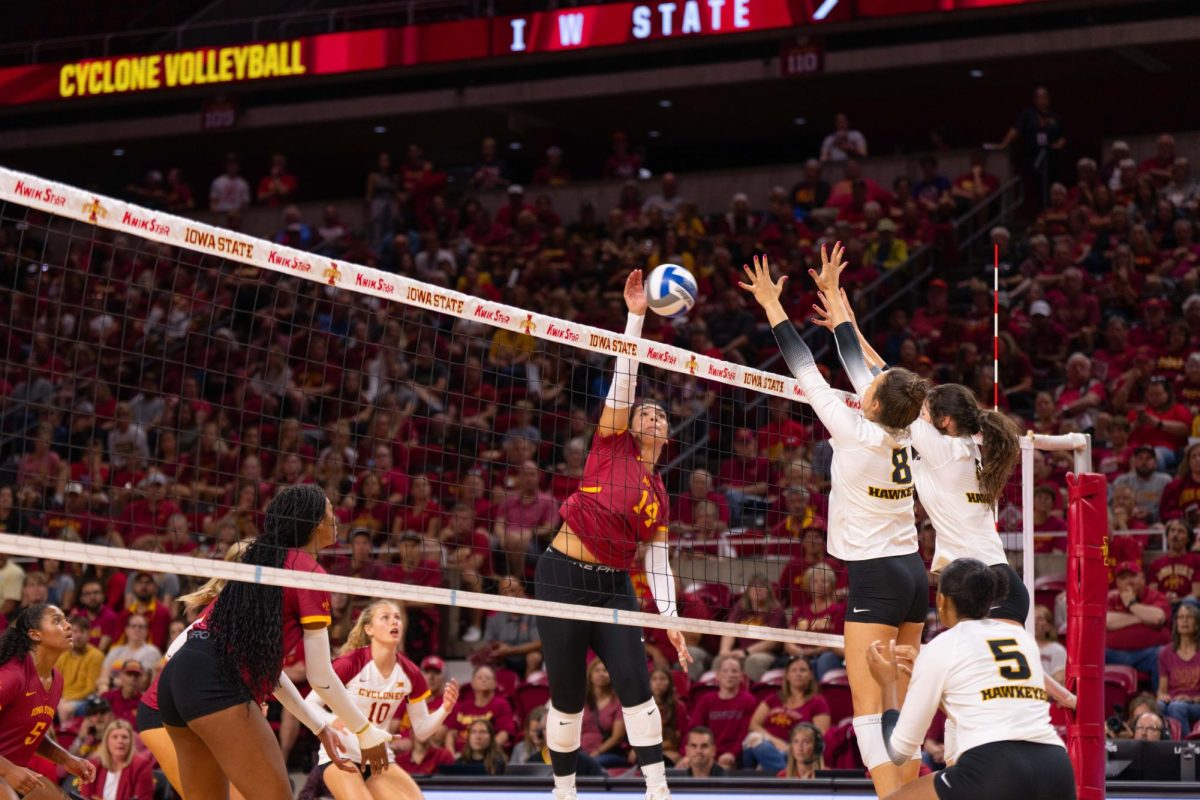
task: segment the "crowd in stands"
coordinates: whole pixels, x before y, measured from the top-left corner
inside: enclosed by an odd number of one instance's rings
[[[0,380],[0,532],[215,559],[260,529],[265,505],[279,485],[312,481],[326,490],[339,518],[340,542],[324,566],[339,575],[525,596],[535,554],[558,527],[558,505],[578,484],[608,375],[603,357],[299,279],[224,263],[98,230],[91,241],[5,220],[0,236],[4,362]],[[1001,405],[1033,431],[1092,433],[1096,469],[1111,478],[1113,538],[1108,661],[1132,666],[1184,734],[1200,721],[1200,682],[1195,605],[1200,602],[1200,446],[1187,443],[1200,433],[1200,245],[1194,243],[1199,187],[1165,135],[1154,155],[1138,164],[1118,142],[1102,165],[1082,158],[1072,184],[1056,184],[1024,235],[992,230],[1001,254]],[[629,270],[669,261],[687,266],[700,281],[701,306],[680,326],[649,314],[643,336],[731,361],[759,365],[777,350],[764,321],[734,285],[742,262],[761,251],[790,276],[785,304],[796,319],[808,318],[814,298],[806,273],[821,241],[844,240],[851,263],[843,281],[855,297],[998,186],[977,157],[970,172],[950,179],[927,157],[919,182],[900,175],[887,188],[860,175],[867,139],[843,118],[821,154],[841,163],[845,178],[830,185],[815,160],[805,164],[795,185],[756,202],[736,194],[727,213],[706,217],[687,198],[687,177],[664,174],[646,198],[626,138],[615,134],[607,173],[626,182],[618,207],[598,210],[587,200],[565,221],[546,195],[527,196],[486,139],[470,183],[477,189],[504,187],[509,201],[492,216],[470,193],[453,197],[443,174],[412,144],[397,167],[382,153],[366,182],[367,226],[351,231],[331,208],[314,228],[293,205],[300,182],[277,154],[252,194],[234,156],[212,183],[208,205],[234,222],[251,202],[278,207],[283,221],[275,242],[384,269],[515,306],[616,331],[625,325],[620,289]],[[830,449],[804,410],[781,399],[750,408],[750,394],[692,376],[642,367],[641,391],[664,400],[676,421],[705,414],[691,442],[705,445],[688,468],[670,472],[672,539],[684,554],[762,564],[739,587],[699,582],[680,587],[684,615],[840,634],[846,573],[824,547]],[[804,777],[818,764],[854,766],[848,698],[837,650],[729,637],[688,637],[697,664],[681,673],[660,630],[645,633],[672,760],[698,776],[745,768]],[[82,635],[61,666],[68,677],[58,736],[78,753],[106,747],[108,722],[127,720],[182,620],[173,599],[192,583],[187,577],[0,557],[0,621],[29,603],[50,600],[68,610]],[[475,675],[441,738],[402,744],[404,768],[420,775],[459,758],[501,772],[505,761],[544,759],[544,678],[535,626],[531,617],[469,610],[454,627],[444,609],[412,602],[407,608],[405,650],[436,681],[449,654],[470,653]],[[883,358],[939,381],[960,381],[991,399],[991,266],[963,281],[934,277],[916,314],[896,308],[873,338]],[[584,747],[598,769],[629,768],[631,756],[603,663],[591,664]],[[1038,453],[1035,507],[1039,553],[1065,550],[1065,463],[1058,453]],[[175,170],[131,188],[139,201],[184,214],[196,204]],[[344,637],[368,598],[334,596],[332,640]],[[568,182],[562,153],[550,150],[530,185]],[[1049,668],[1062,615],[1048,608],[1039,626]],[[302,734],[295,720],[275,709],[285,752]],[[941,734],[931,729],[925,760],[939,763]],[[920,513],[923,555],[932,556],[932,528]],[[289,674],[302,683],[303,663],[290,663]],[[649,603],[644,575],[634,583]]]

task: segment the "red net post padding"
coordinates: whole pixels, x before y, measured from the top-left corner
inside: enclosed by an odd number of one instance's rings
[[[1106,606],[1108,583],[1105,557],[1108,543],[1107,482],[1103,475],[1092,473],[1069,474],[1067,597],[1068,618],[1066,684],[1079,700],[1069,728],[1068,746],[1075,771],[1078,800],[1103,800],[1105,796],[1104,657]]]

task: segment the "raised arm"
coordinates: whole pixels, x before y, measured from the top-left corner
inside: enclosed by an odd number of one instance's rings
[[[830,303],[824,291],[818,292],[821,303],[812,305],[817,314],[813,319],[814,324],[827,328],[834,334],[840,360],[855,388],[857,394],[862,395],[873,380],[887,365],[865,338],[858,327],[854,313],[850,306],[844,290],[839,288],[838,293],[842,305],[849,317],[849,321],[835,326]]]
[[[788,368],[797,379],[814,411],[833,437],[842,441],[848,441],[854,438],[861,417],[846,406],[837,393],[833,391],[819,371],[811,351],[787,316],[779,299],[788,276],[782,276],[777,283],[772,280],[767,259],[755,256],[753,269],[748,266],[744,267],[748,282],[739,282],[739,286],[752,294],[763,308]]]
[[[616,360],[608,394],[596,430],[603,436],[619,434],[628,428],[630,410],[634,402],[636,390],[637,362],[619,355]],[[647,306],[641,270],[633,270],[627,278],[624,295],[628,310],[626,327],[624,332],[626,336],[640,337]]]

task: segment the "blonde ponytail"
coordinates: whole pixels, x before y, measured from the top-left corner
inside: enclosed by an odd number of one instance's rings
[[[182,603],[186,613],[193,613],[202,610],[218,596],[227,582],[224,578],[210,578],[210,579],[194,591],[176,598],[177,602]],[[229,562],[240,561],[242,556],[255,538],[248,538],[232,544],[225,554],[223,560]]]

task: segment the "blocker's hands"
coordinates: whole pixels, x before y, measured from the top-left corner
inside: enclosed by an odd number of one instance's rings
[[[742,266],[747,277],[745,282],[739,281],[738,286],[751,293],[759,304],[765,308],[774,303],[778,303],[787,279],[786,275],[781,276],[777,283],[772,280],[768,259],[765,255],[761,256],[755,255],[753,259],[753,269],[747,265]]]
[[[830,250],[824,243],[821,248],[821,272],[809,269],[809,273],[814,280],[819,290],[830,297],[839,290],[840,275],[847,268],[847,263],[844,259],[845,249],[839,240]]]

